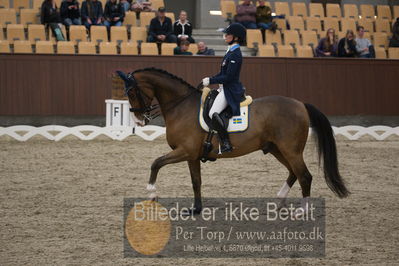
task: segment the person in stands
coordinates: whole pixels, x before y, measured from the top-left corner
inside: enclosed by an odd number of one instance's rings
[[[190,42],[188,40],[184,40],[182,41],[181,41],[178,47],[174,48],[174,55],[192,55],[192,53],[187,50],[189,50]]]
[[[67,27],[71,26],[72,25],[81,25],[80,11],[79,4],[77,0],[66,0],[62,2],[61,7],[61,17],[63,24]]]
[[[186,40],[190,42],[191,43],[195,43],[195,41],[192,36],[192,27],[191,23],[187,20],[187,12],[183,10],[180,13],[179,18],[174,24],[173,26],[174,30],[174,35],[178,38],[177,42],[179,43],[182,41]]]
[[[251,0],[244,0],[243,4],[238,5],[236,10],[237,12],[236,19],[235,17],[236,21],[237,22],[244,26],[245,28],[250,29],[257,29],[256,20],[256,8],[251,2]]]
[[[123,6],[121,2],[117,2],[117,0],[110,0],[106,3],[104,11],[104,15],[105,21],[104,19],[104,24],[109,30],[111,26],[122,26],[123,21],[125,16],[125,11]]]
[[[356,41],[356,48],[357,52],[361,58],[374,58],[375,56],[374,48],[370,40],[364,37],[364,27],[362,26],[358,26],[357,29],[357,37],[355,41]]]
[[[103,9],[102,4],[100,1],[96,0],[87,0],[82,3],[81,12],[82,21],[84,25],[85,25],[88,30],[92,26],[102,26],[103,24]]]
[[[42,3],[41,10],[41,24],[43,24],[47,27],[50,27],[53,33],[57,40],[58,41],[65,41],[65,37],[63,35],[60,26],[61,28],[61,18],[59,9],[56,4],[55,0],[46,0]]]
[[[172,43],[176,43],[177,39],[173,32],[172,22],[170,18],[166,16],[166,10],[164,7],[160,7],[158,10],[157,16],[151,20],[147,41],[150,42],[156,42],[160,43],[163,42]]]
[[[197,55],[212,56],[216,55],[215,54],[215,51],[213,49],[209,49],[204,42],[198,42],[198,46],[197,44],[198,50]]]
[[[340,40],[338,44],[338,57],[356,57],[357,55],[356,44],[354,32],[352,30],[348,30],[345,37]]]
[[[325,37],[320,40],[318,45],[315,50],[316,54],[316,57],[333,57],[337,55],[337,41],[334,29],[331,28],[327,30],[326,37]]]

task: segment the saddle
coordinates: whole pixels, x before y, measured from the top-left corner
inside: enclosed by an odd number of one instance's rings
[[[208,154],[212,151],[212,146],[211,142],[215,132],[212,128],[211,118],[209,116],[209,112],[214,102],[216,97],[220,93],[216,90],[212,90],[207,87],[205,87],[202,94],[199,119],[200,124],[203,129],[208,132],[207,138],[203,145],[203,151],[201,159],[202,162],[211,161],[217,160],[213,158],[208,158]],[[244,94],[241,99],[240,108],[241,116],[233,116],[231,108],[227,107],[220,115],[224,123],[223,123],[228,133],[232,133],[243,132],[248,128],[249,114],[248,110],[249,106],[252,102],[252,97]]]

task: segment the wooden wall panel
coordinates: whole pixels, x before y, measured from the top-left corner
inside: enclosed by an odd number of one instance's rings
[[[110,98],[111,92],[111,77],[115,70],[131,71],[147,67],[155,67],[162,68],[185,79],[195,87],[205,77],[215,74],[219,71],[221,57],[136,56],[97,56],[29,55],[9,55],[1,54],[0,59],[0,115],[65,115],[69,116],[80,115],[105,115],[105,99]],[[399,97],[399,60],[322,59],[276,58],[245,57],[241,79],[249,94],[255,98],[271,95],[283,95],[313,104],[329,115],[399,115],[398,101]]]

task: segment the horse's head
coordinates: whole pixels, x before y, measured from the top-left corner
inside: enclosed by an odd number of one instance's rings
[[[143,90],[145,88],[140,88],[136,80],[132,74],[127,74],[121,71],[115,71],[124,82],[125,84],[125,94],[128,98],[131,107],[130,111],[134,113],[135,122],[140,126],[144,126],[151,118],[150,112],[154,110],[156,107],[155,105],[151,105],[154,97],[152,93],[147,92]]]

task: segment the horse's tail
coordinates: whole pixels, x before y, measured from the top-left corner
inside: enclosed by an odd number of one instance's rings
[[[347,189],[341,176],[339,172],[338,165],[336,145],[335,140],[330,122],[324,114],[311,104],[304,104],[307,110],[310,118],[312,129],[313,127],[317,140],[318,145],[319,161],[323,155],[324,174],[326,182],[328,186],[338,197],[342,198],[347,197],[350,193]]]

